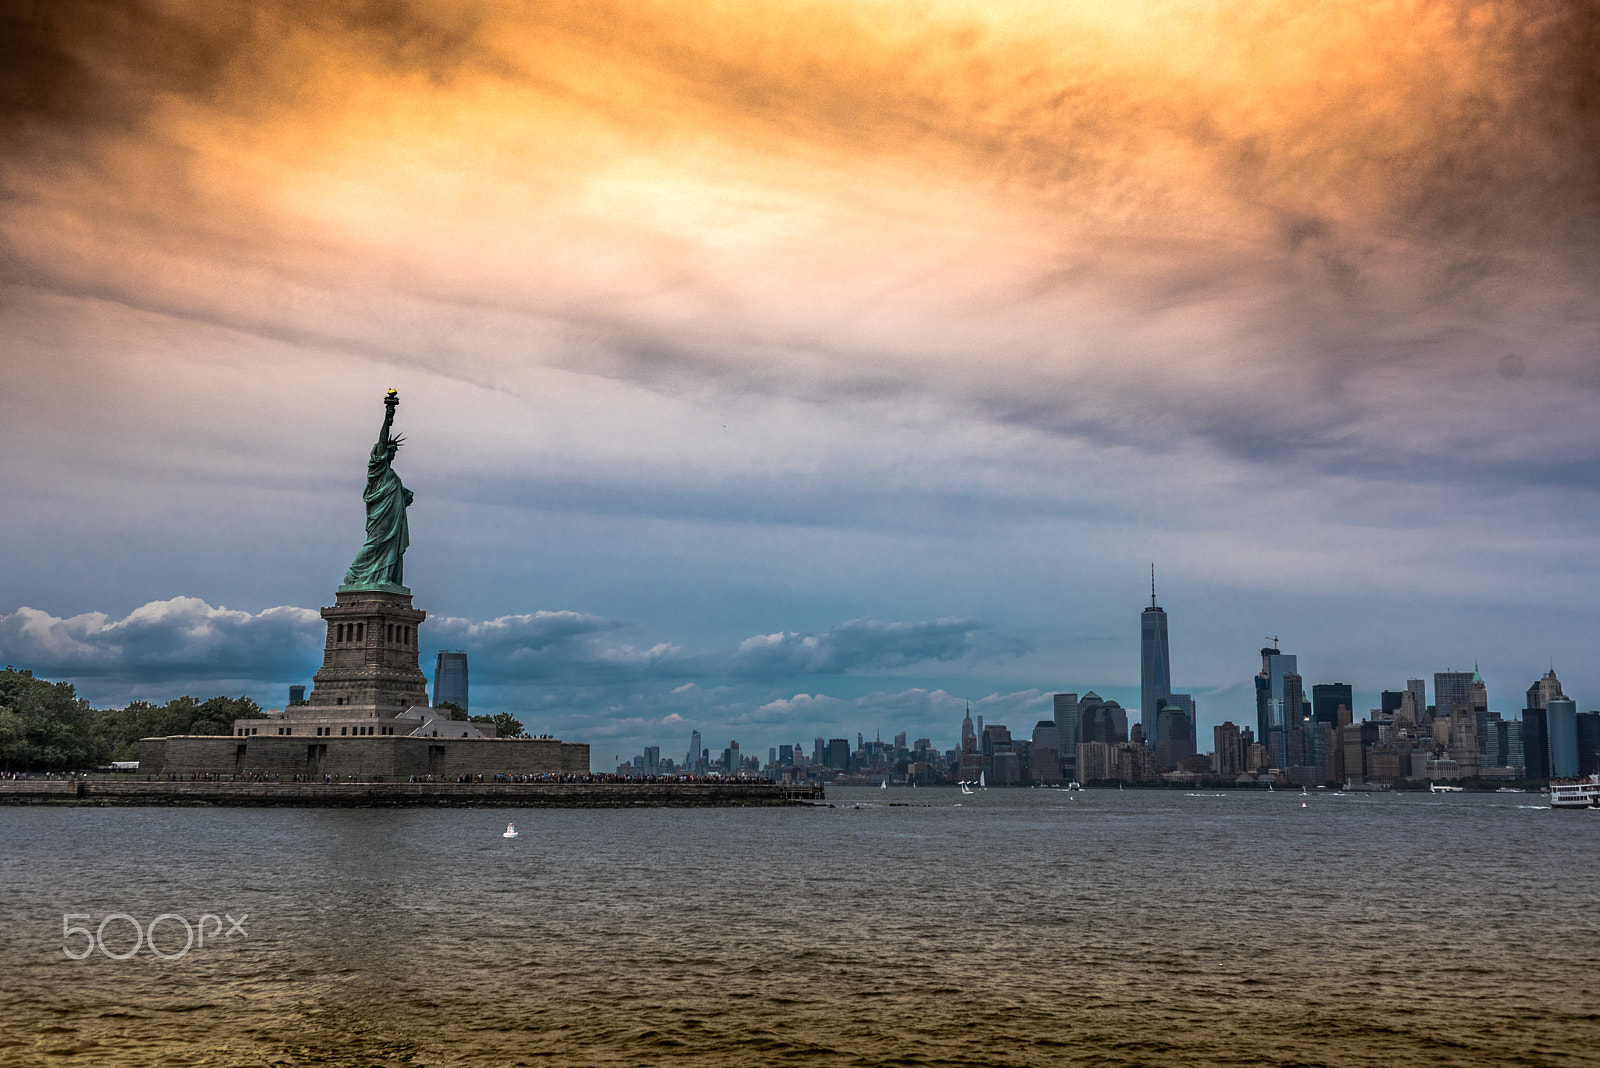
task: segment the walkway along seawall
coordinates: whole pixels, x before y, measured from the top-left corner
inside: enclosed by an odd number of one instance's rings
[[[0,780],[0,804],[283,806],[636,807],[784,806],[824,800],[822,785],[792,786],[770,783],[639,783],[617,782],[585,783],[476,783],[404,782],[322,783],[254,781],[155,781],[102,779]]]

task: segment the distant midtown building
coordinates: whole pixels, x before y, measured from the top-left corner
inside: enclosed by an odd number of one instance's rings
[[[464,710],[469,710],[468,660],[465,652],[440,650],[437,654],[434,678],[433,706],[438,707],[451,702]]]
[[[1141,695],[1140,720],[1145,740],[1152,742],[1159,740],[1158,712],[1171,695],[1170,661],[1166,613],[1156,602],[1153,564],[1151,570],[1151,605],[1141,613]]]
[[[305,701],[306,687],[303,685],[293,685],[289,687],[289,695],[288,704],[291,705],[301,704]]]

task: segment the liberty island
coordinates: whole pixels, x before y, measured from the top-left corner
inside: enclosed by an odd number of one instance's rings
[[[821,785],[782,785],[769,781],[721,781],[685,775],[648,782],[616,782],[616,776],[591,776],[589,745],[550,737],[502,737],[495,722],[466,719],[464,711],[438,699],[430,706],[426,676],[419,667],[420,634],[428,614],[413,604],[413,591],[405,582],[404,557],[410,545],[408,510],[415,498],[393,467],[403,439],[392,433],[400,397],[390,388],[383,399],[385,417],[368,458],[364,492],[365,537],[336,591],[334,603],[319,610],[326,627],[322,661],[306,699],[256,717],[234,719],[231,734],[184,734],[140,739],[138,769],[146,780],[0,780],[0,804],[418,805],[485,804],[575,806],[779,805],[823,798]]]

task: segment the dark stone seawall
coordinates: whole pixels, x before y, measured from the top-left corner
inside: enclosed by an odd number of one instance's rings
[[[222,806],[280,806],[622,807],[782,806],[823,800],[823,788],[756,783],[409,783],[181,782],[93,780],[0,780],[0,804]]]

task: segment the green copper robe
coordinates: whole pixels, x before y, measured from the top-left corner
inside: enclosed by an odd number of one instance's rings
[[[413,500],[413,494],[405,488],[392,467],[394,448],[381,439],[372,449],[369,460],[367,484],[363,496],[366,508],[366,539],[347,572],[344,581],[344,586],[403,586],[403,555],[410,543],[406,510]]]

